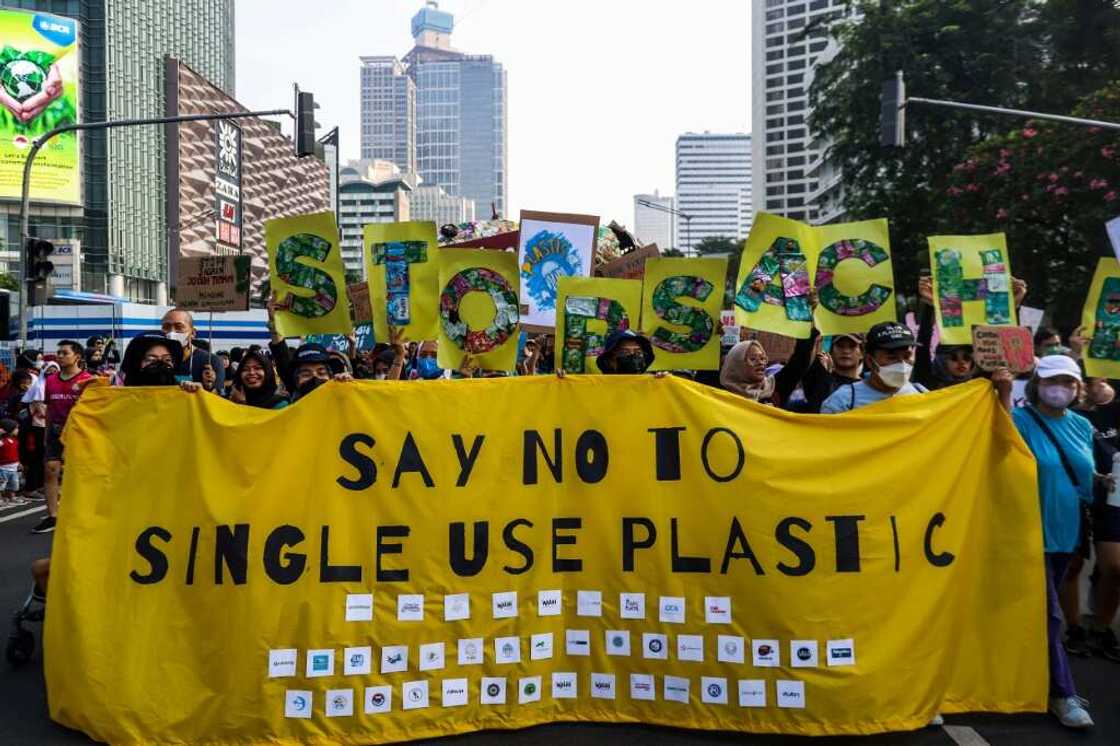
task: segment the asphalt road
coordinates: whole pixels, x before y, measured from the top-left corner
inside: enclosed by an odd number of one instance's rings
[[[776,745],[798,741],[824,744],[837,743],[866,743],[875,746],[981,746],[986,743],[996,746],[1060,746],[1064,744],[1114,746],[1120,739],[1120,665],[1093,659],[1072,661],[1079,692],[1091,701],[1090,710],[1097,724],[1091,733],[1068,732],[1047,715],[997,716],[975,715],[947,717],[947,727],[931,727],[916,732],[857,738],[829,738],[815,739],[694,731],[626,725],[561,724],[540,726],[515,732],[493,731],[442,739],[439,743],[469,746],[548,744],[611,744],[619,740],[651,746],[681,746],[688,744]],[[37,651],[32,663],[15,670],[0,660],[0,746],[91,743],[83,734],[63,728],[49,720],[40,655]],[[29,535],[29,530],[46,512],[40,503],[23,507],[0,510],[0,610],[4,619],[22,603],[30,587],[30,560],[49,554],[52,535]],[[30,625],[38,641],[41,637],[41,625]]]

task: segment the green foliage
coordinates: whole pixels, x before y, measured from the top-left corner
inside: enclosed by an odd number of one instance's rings
[[[738,241],[725,237],[711,237],[704,239],[695,246],[696,252],[699,256],[718,254],[728,256],[728,265],[725,283],[725,295],[723,308],[733,308],[733,300],[736,290],[735,284],[737,280],[742,253],[745,246],[745,241]]]
[[[20,284],[18,279],[7,273],[0,273],[0,289],[15,291],[19,291],[20,287]]]

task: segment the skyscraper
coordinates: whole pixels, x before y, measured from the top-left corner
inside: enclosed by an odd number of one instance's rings
[[[838,170],[825,162],[827,142],[808,131],[809,107],[808,94],[813,67],[829,45],[828,24],[844,18],[849,3],[845,0],[769,0],[753,4],[752,29],[752,130],[759,143],[753,152],[752,169],[756,188],[752,208],[796,219],[817,222],[821,219],[820,202],[827,197],[825,218],[833,218],[843,212],[836,199],[840,176]]]
[[[391,56],[361,56],[361,96],[362,106],[361,151],[362,159],[389,160],[407,173],[417,174],[416,157],[416,87],[401,61]]]
[[[678,211],[676,247],[689,255],[696,245],[707,238],[722,237],[734,240],[745,238],[754,219],[751,209],[752,181],[751,161],[752,136],[747,134],[687,133],[678,137],[676,144],[676,207]]]
[[[662,196],[655,190],[653,194],[634,194],[634,235],[641,244],[646,245],[654,243],[662,250],[675,247],[676,238],[675,227],[675,215],[668,211],[676,208],[673,196]],[[664,208],[649,207],[650,204]]]

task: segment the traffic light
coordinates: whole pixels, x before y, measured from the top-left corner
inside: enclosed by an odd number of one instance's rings
[[[314,154],[316,141],[315,130],[317,126],[315,119],[315,105],[312,92],[301,92],[296,86],[295,93],[295,118],[294,147],[295,157],[300,158]]]
[[[54,253],[55,247],[53,243],[43,239],[31,237],[27,239],[26,250],[26,275],[27,281],[32,283],[45,282],[50,276],[54,269],[54,265],[49,259],[50,255]]]
[[[906,141],[905,113],[906,97],[904,80],[902,71],[898,71],[895,78],[882,82],[881,97],[880,130],[880,145],[894,147],[902,147]]]

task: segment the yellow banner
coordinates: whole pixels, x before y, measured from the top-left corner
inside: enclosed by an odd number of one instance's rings
[[[1087,375],[1093,377],[1120,378],[1120,263],[1114,258],[1099,258],[1082,314],[1082,323],[1092,340],[1084,351],[1083,360]]]
[[[558,279],[556,311],[557,315],[555,350],[555,367],[569,373],[599,373],[596,359],[602,351],[604,341],[609,334],[617,330],[638,327],[641,312],[642,282],[638,280],[599,278],[584,278],[563,276]]]
[[[651,371],[686,369],[697,370],[715,370],[720,366],[720,336],[717,332],[725,291],[727,260],[723,258],[688,259],[680,258],[651,258],[646,261],[643,284],[641,330],[649,337],[654,349],[655,356]]]
[[[175,389],[91,388],[73,412],[66,433],[67,491],[54,542],[44,652],[51,717],[110,743],[379,743],[565,720],[639,722],[693,728],[795,734],[863,734],[925,727],[935,713],[1045,711],[1047,690],[1044,570],[1034,460],[985,381],[893,400],[837,417],[793,415],[674,377],[543,377],[460,381],[329,383],[291,408],[265,411]],[[914,479],[936,471],[953,479]]]
[[[519,331],[518,272],[516,254],[483,249],[441,249],[439,265],[439,335],[438,364],[445,369],[459,369],[466,353],[470,353],[479,367],[488,370],[512,371],[516,362]]]
[[[339,244],[339,232],[332,211],[270,220],[265,222],[265,234],[269,260],[271,287],[281,305],[290,302],[290,309],[276,312],[276,325],[278,333],[287,337],[300,337],[310,334],[349,334],[352,329],[345,279],[345,270]]]
[[[897,320],[888,225],[886,218],[853,223],[824,225],[813,229],[817,259],[814,284],[819,300],[814,316],[816,326],[823,336],[850,333],[865,333],[877,323]]]
[[[365,225],[363,231],[364,248],[375,340],[389,340],[389,325],[402,328],[404,341],[422,341],[436,338],[438,321],[437,286],[439,275],[439,252],[435,222],[409,222]]]
[[[816,264],[815,243],[812,229],[804,223],[767,213],[757,213],[742,255],[734,300],[736,321],[740,326],[777,333],[796,338],[809,338],[812,327],[812,313],[809,297],[811,282],[810,269]]]
[[[928,236],[936,317],[942,345],[972,345],[972,326],[977,325],[1017,325],[1011,282],[1009,254],[1004,233],[972,236]]]

